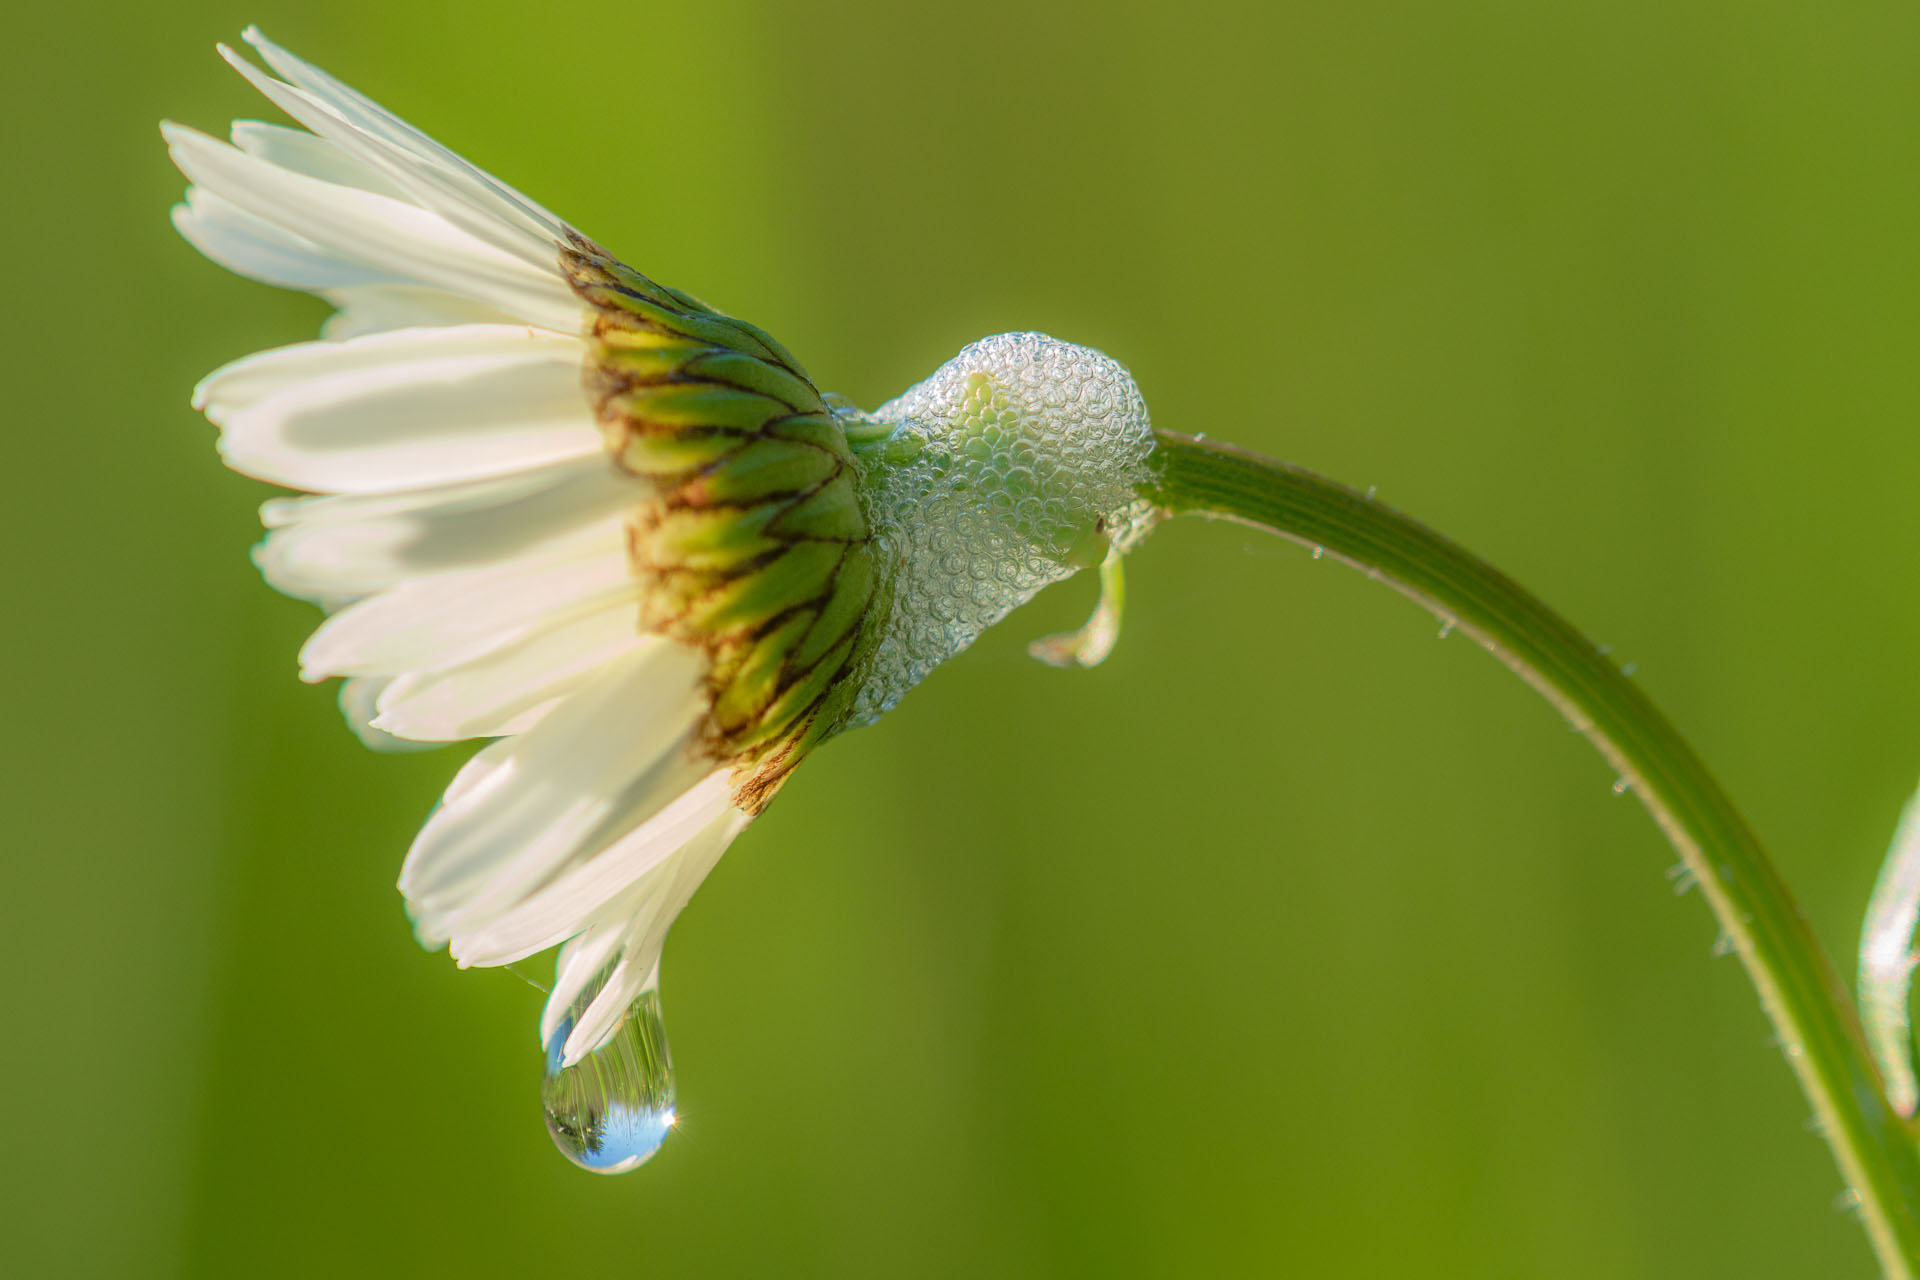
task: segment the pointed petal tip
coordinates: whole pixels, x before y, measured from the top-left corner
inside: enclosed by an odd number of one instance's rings
[[[437,725],[420,719],[409,720],[382,712],[368,722],[371,727],[389,735],[425,745],[440,746],[466,740],[474,735],[462,735],[452,731],[452,727],[442,724]]]
[[[223,44],[217,47],[225,61],[264,94],[272,98],[274,89],[286,89],[285,85],[255,63],[229,46]]]
[[[251,25],[241,34],[244,41],[261,55],[268,65],[281,74],[297,80],[299,70],[316,69],[299,57],[270,39],[256,25]]]
[[[207,414],[216,427],[221,425],[221,421],[213,417],[208,408],[210,401],[211,386],[216,380],[217,372],[202,378],[192,389],[189,402],[194,410]],[[192,211],[183,203],[174,206],[174,226],[185,234],[185,229],[180,225],[182,218],[189,217]],[[252,554],[256,566],[260,565],[259,548],[257,545]]]
[[[240,33],[243,42],[259,53],[271,63],[277,56],[286,56],[285,51],[267,36],[257,24],[250,24]]]

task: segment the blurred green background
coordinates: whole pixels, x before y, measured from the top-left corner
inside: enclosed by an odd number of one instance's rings
[[[209,129],[272,112],[211,50],[251,20],[560,211],[645,270],[770,328],[832,389],[878,403],[983,333],[1033,327],[1105,349],[1132,367],[1162,425],[1234,439],[1378,491],[1490,557],[1615,648],[1721,772],[1843,964],[1884,842],[1919,766],[1920,370],[1920,13],[1911,5],[1615,0],[1050,6],[1033,4],[414,4],[204,0],[141,7],[83,1],[14,9],[0,66],[7,124],[5,395],[13,461],[4,521],[9,1124],[0,1169],[0,1269],[19,1276],[645,1275],[650,1276],[1868,1276],[1873,1266],[1826,1150],[1702,901],[1670,891],[1668,850],[1585,744],[1485,655],[1360,576],[1226,526],[1169,525],[1133,558],[1130,625],[1106,667],[1070,676],[1027,661],[1023,642],[1083,617],[1091,582],[1056,588],[933,678],[882,725],[827,749],[721,866],[673,935],[664,989],[686,1124],[654,1164],[622,1180],[588,1178],[550,1151],[537,1106],[536,990],[417,949],[390,883],[456,757],[367,754],[293,665],[314,613],[265,589],[245,561],[264,487],[223,472],[186,393],[216,363],[314,333],[319,305],[224,275],[175,239],[164,216],[181,189],[153,128],[163,114]]]

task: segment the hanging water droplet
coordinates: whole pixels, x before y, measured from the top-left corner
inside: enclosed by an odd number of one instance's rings
[[[548,1043],[541,1095],[548,1131],[559,1150],[579,1167],[602,1174],[625,1173],[646,1162],[659,1149],[676,1122],[672,1067],[657,988],[642,993],[630,1008],[624,1022],[609,1041],[573,1065],[562,1067],[562,1053],[567,1037],[599,988],[596,982],[576,1001]]]
[[[1624,777],[1618,777],[1611,786],[1612,793],[1616,796],[1623,795],[1630,789],[1631,785],[1630,781]]]
[[[1316,545],[1311,549],[1311,555],[1314,560],[1320,559],[1324,554],[1324,547]]]

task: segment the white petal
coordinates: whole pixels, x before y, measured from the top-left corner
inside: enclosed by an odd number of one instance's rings
[[[691,845],[699,867],[694,886],[747,819],[733,808],[729,772],[722,770],[709,774],[650,819],[638,825],[575,868],[568,870],[510,909],[476,927],[467,928],[465,919],[453,921],[452,953],[462,965],[490,966],[509,963],[560,943],[586,926],[601,905]]]
[[[331,141],[304,130],[250,120],[235,121],[230,128],[230,142],[241,151],[286,169],[318,179],[411,202],[412,197],[392,179]]]
[[[657,956],[644,956],[630,949],[623,953],[606,977],[600,989],[575,1021],[562,1048],[560,1062],[562,1067],[572,1066],[609,1039],[618,1028],[634,1001],[652,980],[657,982]]]
[[[560,778],[531,767],[475,788],[460,805],[465,817],[453,814],[428,846],[413,880],[403,872],[402,884],[423,943],[451,943],[453,957],[463,965],[508,963],[552,946],[582,930],[605,897],[583,905],[566,926],[542,942],[509,955],[486,954],[467,945],[476,932],[510,912],[564,870],[599,855],[613,836],[643,826],[673,809],[698,785],[705,767],[692,762],[692,715],[684,733],[667,743],[651,768],[633,766],[638,745],[613,763],[570,760],[575,773],[598,778],[602,786],[594,790],[582,787],[577,778]],[[575,711],[576,694],[516,742],[532,737],[561,713]],[[502,825],[491,831],[478,827],[477,812]],[[617,777],[623,759],[631,780]],[[431,891],[418,887],[431,872]],[[674,848],[692,832],[680,831]]]
[[[612,963],[629,938],[628,926],[644,895],[645,885],[637,887],[608,903],[601,913],[601,920],[563,945],[558,954],[554,984],[544,1007],[539,1030],[539,1042],[544,1047],[550,1043],[575,1002],[594,979]]]
[[[339,693],[339,707],[350,728],[364,745],[374,750],[389,753],[401,753],[435,749],[444,743],[415,741],[402,738],[373,727],[370,722],[377,712],[377,701],[389,682],[381,678],[360,678],[343,681]]]
[[[362,94],[268,40],[255,26],[242,36],[267,60],[271,67],[362,132],[385,143],[421,164],[462,179],[476,195],[485,195],[491,208],[506,222],[518,220],[545,233],[553,241],[565,240],[573,228],[530,198],[477,167]]]
[[[535,474],[557,479],[538,486],[512,483],[517,477],[412,492],[437,496],[404,505],[380,501],[388,495],[307,499],[314,504],[364,503],[370,509],[362,518],[341,518],[339,507],[273,530],[255,551],[254,560],[270,584],[280,591],[305,598],[372,594],[416,577],[478,568],[540,552],[558,539],[628,511],[646,491],[602,456],[590,456],[538,470]]]
[[[582,457],[475,481],[374,494],[313,495],[269,498],[258,510],[263,525],[270,530],[296,525],[349,523],[421,513],[430,514],[443,506],[454,511],[473,503],[510,502],[570,481],[587,468],[599,469],[595,460]]]
[[[403,330],[342,343],[318,343],[252,358],[213,376],[204,393],[208,416],[224,427],[218,447],[227,465],[245,474],[305,490],[372,493],[461,482],[600,453],[604,446],[580,386],[579,351],[569,340],[525,330],[482,327],[507,336],[490,350],[440,335],[465,335],[476,329]],[[443,350],[426,341],[399,359],[390,351],[359,351],[363,344],[399,345],[399,339],[441,339]]]
[[[193,392],[193,404],[217,424],[269,397],[322,377],[454,358],[496,356],[550,360],[578,373],[586,357],[585,343],[575,337],[513,324],[474,324],[455,327],[408,329],[344,341],[307,342],[262,351],[228,363],[202,379]]]
[[[713,763],[697,752],[697,717],[680,739],[667,746],[653,765],[636,774],[619,789],[590,836],[575,841],[562,860],[554,857],[551,845],[499,851],[488,861],[471,863],[456,879],[433,885],[430,896],[416,886],[415,905],[427,907],[460,964],[503,964],[555,945],[606,918],[608,904],[631,893],[645,898],[648,873],[667,862],[722,809],[715,806],[729,791],[724,778],[717,782]],[[579,891],[585,869],[600,866],[589,892]],[[529,936],[521,926],[531,921],[542,941],[520,948]],[[549,907],[564,913],[564,921],[554,921]],[[494,932],[504,924],[512,938]],[[570,698],[561,710],[575,711]],[[558,887],[564,903],[551,896]]]
[[[583,324],[584,307],[556,273],[541,271],[457,228],[438,215],[396,199],[316,179],[273,165],[196,131],[172,124],[161,126],[175,162],[192,181],[271,224],[339,255],[344,261],[390,274],[393,278],[448,289],[492,305],[529,322],[562,331],[577,331]]]
[[[628,602],[584,616],[454,667],[400,676],[382,694],[373,728],[405,738],[423,741],[450,741],[525,731],[527,718],[589,682],[604,664],[648,644],[661,645],[669,642],[640,633],[637,605]]]
[[[489,784],[490,780],[503,776],[502,771],[516,745],[513,740],[501,740],[493,743],[477,752],[458,772],[442,796],[441,806],[451,806],[479,792]]]
[[[637,599],[640,589],[631,574],[617,521],[594,527],[549,552],[479,569],[416,579],[346,607],[326,620],[301,650],[302,678],[312,682],[334,675],[397,675],[455,665],[619,601]]]
[[[210,259],[229,270],[267,284],[301,290],[351,290],[393,282],[403,278],[346,258],[254,215],[201,187],[188,190],[186,201],[173,207],[172,222],[185,239]]]
[[[581,850],[605,841],[605,825],[616,817],[638,823],[672,804],[684,790],[692,765],[685,747],[704,710],[703,658],[677,645],[648,646],[608,664],[598,676],[528,732],[510,740],[481,780],[461,785],[459,799],[445,803],[426,824],[410,850],[400,880],[424,937],[448,937],[462,921],[485,920],[549,879]]]
[[[510,323],[512,318],[502,311],[446,291],[417,285],[395,284],[362,284],[324,290],[323,295],[338,311],[323,324],[322,337],[337,341],[404,328],[481,324]]]
[[[635,998],[658,981],[658,967],[666,935],[690,899],[728,847],[751,820],[745,815],[730,809],[720,815],[663,864],[647,875],[646,897],[623,932],[622,957],[591,1002],[576,1021],[562,1049],[562,1065],[571,1065],[590,1054],[614,1034]]]
[[[531,221],[521,210],[493,193],[485,184],[492,181],[463,162],[422,156],[381,134],[390,116],[355,95],[326,102],[301,88],[273,79],[223,45],[222,56],[281,109],[367,166],[375,168],[404,190],[406,199],[436,213],[466,233],[545,272],[558,272],[559,243],[565,239],[565,229],[549,230]],[[298,61],[276,49],[282,58]]]

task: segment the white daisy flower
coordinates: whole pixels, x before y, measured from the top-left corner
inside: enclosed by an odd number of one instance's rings
[[[421,939],[467,966],[503,966],[558,946],[557,976],[541,1022],[549,1126],[570,1157],[603,1172],[632,1168],[657,1149],[673,1119],[672,1087],[656,989],[666,931],[718,859],[818,742],[877,718],[926,673],[1040,588],[1104,557],[1110,590],[1086,634],[1042,642],[1048,660],[1096,662],[1113,640],[1118,556],[1144,536],[1154,512],[1138,495],[1152,438],[1143,401],[1124,369],[1105,356],[1032,333],[977,342],[925,383],[870,416],[824,396],[772,337],[630,269],[573,227],[252,29],[245,36],[278,78],[222,46],[224,57],[304,129],[236,121],[228,143],[171,123],[162,132],[191,186],[173,221],[202,253],[243,276],[320,295],[336,308],[319,341],[263,352],[216,370],[194,392],[232,469],[314,496],[269,500],[255,560],[270,584],[329,611],[300,654],[303,679],[342,677],[341,706],[368,745],[386,749],[495,738],[459,771],[407,855],[399,883]]]

